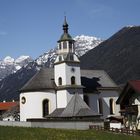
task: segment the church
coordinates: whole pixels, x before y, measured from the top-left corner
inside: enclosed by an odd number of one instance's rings
[[[51,118],[49,117],[55,118],[60,117],[58,118],[69,117],[99,117],[105,119],[110,116],[119,116],[120,106],[116,104],[116,100],[118,99],[119,95],[119,88],[106,72],[102,70],[80,69],[80,61],[75,52],[75,42],[71,36],[68,31],[68,24],[65,17],[63,25],[63,33],[58,41],[57,57],[54,63],[54,68],[43,68],[37,73],[25,84],[21,90],[20,99],[20,121],[26,121],[29,119],[36,119]]]

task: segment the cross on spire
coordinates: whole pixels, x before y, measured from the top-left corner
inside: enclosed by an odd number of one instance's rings
[[[64,33],[68,33],[68,26],[66,18],[66,15],[64,18],[64,22],[63,27]]]

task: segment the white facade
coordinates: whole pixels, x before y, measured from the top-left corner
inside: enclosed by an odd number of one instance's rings
[[[47,92],[48,91],[44,92],[33,92],[21,93],[20,96],[20,121],[26,121],[26,119],[33,118],[43,118],[43,101],[47,99],[49,102],[48,101],[49,107],[49,113],[53,112],[56,108],[56,94],[52,92]],[[23,98],[25,98],[25,103],[21,103],[23,102]]]
[[[88,96],[88,103],[89,107],[100,114],[100,113],[104,116],[101,117],[104,119],[110,116],[120,116],[120,112],[119,114],[120,109],[120,105],[116,104],[116,100],[118,99],[118,92],[116,91],[103,90],[102,92],[101,90],[99,94],[92,94],[94,93],[87,94],[89,93],[85,94]],[[112,105],[110,107],[110,100],[114,101],[112,103]],[[110,109],[111,107],[112,106],[112,111],[113,111],[111,114]],[[99,99],[102,103],[100,105],[99,103]],[[101,109],[102,107],[102,112],[100,112],[100,107]]]
[[[69,65],[66,63],[62,63],[55,65],[54,71],[55,77],[55,82],[58,87],[59,85],[58,80],[60,76],[62,79],[62,86],[67,85],[71,85],[71,77],[74,76],[75,78],[76,85],[81,85],[81,79],[80,66],[78,65]],[[73,70],[74,67],[74,72]]]
[[[118,98],[119,94],[118,96],[118,91],[112,90],[111,91],[107,90],[108,91],[102,91],[100,95],[99,94],[99,98],[103,100],[103,105],[102,103],[103,107],[103,116],[104,120],[106,117],[113,116],[113,115],[116,116],[120,116],[120,112],[119,114],[120,109],[120,105],[116,104],[116,102]],[[110,110],[111,106],[112,106],[112,113],[110,113]],[[114,101],[112,103],[112,105],[111,105],[110,104],[110,100]]]

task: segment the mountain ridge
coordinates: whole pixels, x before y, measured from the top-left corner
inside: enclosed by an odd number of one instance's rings
[[[10,74],[15,73],[24,66],[28,65],[29,63],[33,61],[33,59],[29,56],[21,55],[23,56],[21,56],[16,59],[13,58],[9,56],[7,56],[2,60],[0,60],[0,80],[1,80]]]
[[[81,58],[81,68],[89,69],[102,69],[106,71],[117,84],[123,84],[127,82],[128,80],[139,79],[140,79],[140,53],[140,26],[135,26],[131,27],[125,27],[123,28],[113,35],[108,39],[97,46],[96,48],[89,51],[84,55]]]

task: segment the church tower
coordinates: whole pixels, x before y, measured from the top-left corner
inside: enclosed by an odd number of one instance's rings
[[[81,95],[82,98],[83,96],[83,90],[81,84],[80,64],[80,62],[78,58],[75,54],[75,48],[74,44],[75,42],[72,38],[68,32],[68,25],[65,16],[63,27],[63,33],[58,42],[58,55],[54,64],[54,68],[55,82],[57,86],[57,108],[62,108],[66,107],[68,103],[74,94],[77,93]]]

